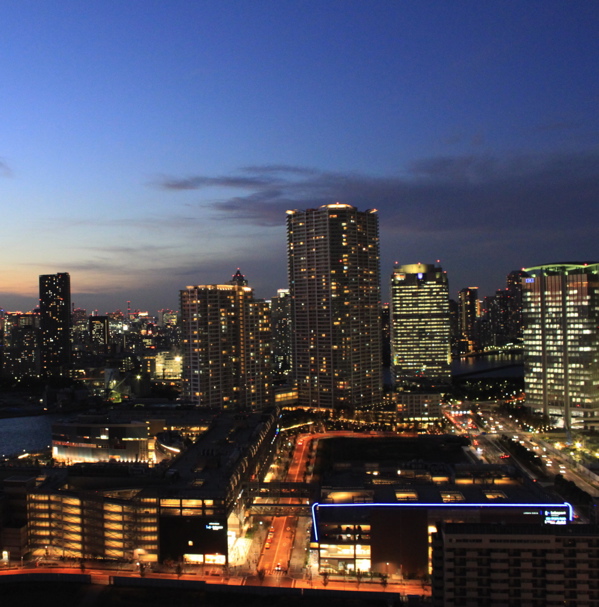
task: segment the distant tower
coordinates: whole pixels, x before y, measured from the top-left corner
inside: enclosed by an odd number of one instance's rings
[[[476,321],[480,313],[480,305],[478,299],[478,287],[469,287],[459,291],[458,295],[459,317],[459,326],[462,340],[466,344],[465,351],[468,352],[476,349]]]
[[[281,382],[285,381],[290,373],[292,368],[292,338],[293,332],[291,316],[291,297],[288,289],[279,289],[276,296],[271,299],[272,338],[273,368],[276,379]]]
[[[522,318],[523,296],[523,278],[527,277],[523,269],[509,273],[506,281],[507,285],[506,290],[508,294],[509,300],[507,328],[508,339],[513,342],[521,341],[522,337],[523,317]]]
[[[418,264],[397,266],[391,276],[391,325],[392,363],[396,381],[415,381],[427,383],[448,384],[451,378],[450,371],[450,336],[451,332],[449,306],[449,292],[447,275],[441,268],[431,264]]]
[[[288,263],[293,322],[293,356],[294,374],[298,388],[300,406],[328,409],[368,406],[380,403],[382,390],[381,337],[379,312],[380,291],[378,217],[376,210],[359,211],[351,205],[335,203],[304,211],[293,210],[287,211]]]
[[[183,360],[183,391],[186,398],[203,407],[251,410],[260,409],[272,404],[270,317],[268,303],[253,298],[253,291],[238,270],[229,284],[222,284],[189,286],[180,292]]]
[[[523,299],[526,405],[551,417],[557,417],[565,428],[576,428],[599,429],[599,263],[561,263],[534,267],[523,270],[529,275],[523,278]]]
[[[71,362],[71,301],[70,276],[67,272],[48,275],[40,275],[39,280],[40,324],[40,364],[42,376],[60,374],[61,370]]]
[[[110,319],[106,316],[99,316],[90,316],[88,320],[89,336],[91,343],[97,354],[105,355],[108,354],[111,341],[110,336]]]

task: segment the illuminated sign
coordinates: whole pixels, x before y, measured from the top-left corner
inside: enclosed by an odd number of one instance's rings
[[[224,525],[220,523],[215,522],[211,522],[207,524],[206,525],[206,529],[211,530],[222,530],[224,529]]]
[[[525,282],[528,283],[534,283],[535,281],[535,279],[533,278],[525,278]]]
[[[566,525],[568,522],[568,518],[566,510],[546,510],[543,512],[544,516],[544,524],[562,525]]]

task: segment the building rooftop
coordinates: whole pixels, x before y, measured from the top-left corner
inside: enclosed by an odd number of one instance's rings
[[[321,503],[377,503],[405,505],[434,504],[493,504],[560,503],[556,497],[547,493],[540,485],[531,481],[511,465],[485,464],[472,464],[464,452],[467,442],[453,435],[427,436],[414,437],[372,438],[336,438],[325,441],[321,452],[324,470],[321,493]]]
[[[476,523],[443,523],[439,526],[438,530],[442,532],[469,535],[531,535],[535,536],[540,535],[554,535],[567,537],[572,536],[599,536],[599,529],[596,525],[584,524],[562,525],[538,525],[516,524],[511,525]]]

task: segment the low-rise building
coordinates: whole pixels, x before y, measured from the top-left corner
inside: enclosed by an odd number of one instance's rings
[[[457,436],[420,436],[387,438],[329,438],[321,453],[325,471],[320,502],[312,505],[313,525],[312,549],[320,570],[335,573],[375,572],[383,574],[424,578],[432,572],[432,538],[439,522],[546,525],[551,524],[567,525],[574,518],[571,504],[561,502],[509,466],[476,464],[468,463],[463,444]]]
[[[155,435],[164,429],[164,420],[157,420],[116,422],[104,416],[89,416],[79,416],[74,421],[58,422],[52,425],[52,456],[55,462],[67,463],[119,461],[124,462],[151,462],[155,461],[154,452]]]
[[[566,526],[546,525],[447,524],[441,524],[433,537],[433,565],[432,586],[433,606],[438,607],[477,607],[484,605],[491,607],[547,607],[552,606],[587,607],[599,605],[599,531],[596,526],[575,524]]]
[[[27,494],[27,514],[30,553],[39,556],[113,559],[146,562],[173,560],[211,565],[228,565],[230,547],[247,528],[246,512],[239,498],[243,483],[261,475],[271,463],[277,431],[278,410],[269,412],[240,414],[231,412],[204,414],[209,423],[206,431],[167,464],[157,465],[113,462],[75,465],[53,471],[40,478]]]

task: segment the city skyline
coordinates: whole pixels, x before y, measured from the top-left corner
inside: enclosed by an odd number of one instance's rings
[[[448,274],[451,298],[464,287],[478,286],[481,297],[503,287],[508,272],[541,264],[596,259],[599,142],[598,11],[588,2],[402,3],[340,1],[303,3],[185,2],[62,2],[51,5],[33,1],[6,6],[0,30],[3,119],[0,124],[0,195],[3,205],[3,265],[0,274],[0,308],[25,311],[36,306],[38,275],[69,272],[74,304],[87,310],[144,309],[176,308],[179,290],[190,284],[216,284],[240,267],[260,298],[269,298],[288,286],[285,259],[285,211],[338,202],[380,211],[382,299],[394,264],[441,263]]]

